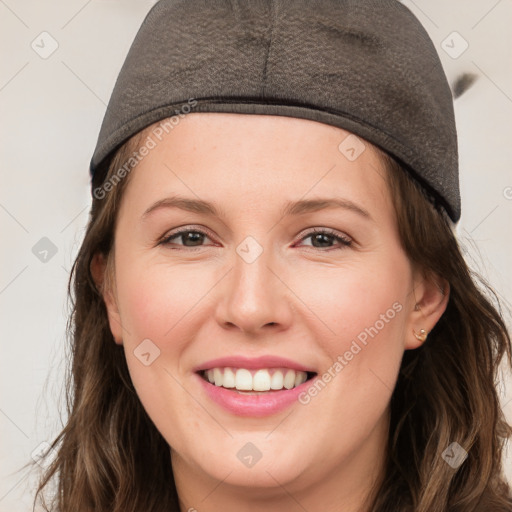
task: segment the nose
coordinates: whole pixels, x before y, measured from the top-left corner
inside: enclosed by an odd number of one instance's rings
[[[270,329],[276,331],[288,328],[291,322],[293,310],[291,303],[293,295],[286,284],[286,277],[283,272],[272,263],[272,258],[268,251],[264,251],[255,261],[247,262],[236,253],[233,267],[224,280],[223,286],[219,291],[220,300],[216,311],[217,321],[224,329],[237,328],[246,333],[253,334]]]

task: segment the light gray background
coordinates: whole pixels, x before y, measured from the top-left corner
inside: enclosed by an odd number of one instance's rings
[[[71,265],[82,238],[90,204],[88,165],[114,81],[143,18],[154,2],[139,0],[0,0],[0,38],[2,63],[0,73],[1,162],[0,217],[3,250],[0,271],[1,344],[0,369],[1,390],[0,399],[0,512],[19,512],[31,510],[33,479],[18,471],[40,444],[53,438],[61,428],[57,404],[63,404],[61,390],[67,312],[66,285]],[[512,144],[510,122],[512,118],[512,0],[404,0],[425,26],[436,45],[450,81],[462,71],[478,73],[478,82],[455,103],[459,137],[463,214],[457,230],[475,268],[488,278],[503,298],[507,310],[512,296]],[[512,423],[512,388],[509,376],[501,384],[504,410]],[[46,236],[58,252],[37,257],[31,249]],[[508,477],[512,482],[512,452],[510,447],[506,459]],[[452,32],[456,31],[470,46],[456,59],[453,54],[463,49],[463,40]],[[45,58],[54,43],[59,45],[55,52]],[[442,47],[451,46],[452,57]]]

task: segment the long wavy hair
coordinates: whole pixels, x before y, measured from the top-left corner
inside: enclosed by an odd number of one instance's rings
[[[512,366],[512,347],[497,296],[481,278],[469,269],[446,215],[428,197],[428,192],[409,176],[401,163],[380,150],[403,246],[410,260],[427,274],[437,274],[450,284],[450,296],[446,310],[422,347],[405,352],[390,404],[390,424],[385,472],[379,488],[375,489],[371,512],[511,512],[512,495],[503,473],[502,458],[505,442],[512,434],[501,410],[497,390],[500,362],[505,358]],[[73,310],[68,320],[69,360],[65,383],[67,423],[51,445],[56,455],[40,476],[34,500],[49,512],[179,512],[179,502],[174,483],[169,447],[144,410],[131,381],[122,347],[113,342],[103,296],[106,286],[111,286],[114,272],[112,252],[117,215],[125,187],[131,181],[129,174],[101,199],[94,198],[84,239],[71,271],[67,289]],[[133,137],[118,150],[107,170],[96,177],[93,186],[100,186],[104,179],[109,180],[139,146],[145,131]],[[466,460],[456,470],[441,456],[453,441],[468,451]],[[107,260],[106,279],[98,285],[91,274],[91,263],[96,252],[103,254]],[[47,490],[52,482],[55,490],[48,502]]]

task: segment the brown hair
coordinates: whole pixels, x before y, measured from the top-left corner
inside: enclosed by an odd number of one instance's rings
[[[505,354],[512,366],[512,348],[496,296],[489,287],[468,269],[446,216],[435,208],[418,185],[395,160],[382,153],[403,246],[411,261],[423,268],[426,274],[435,273],[450,284],[450,296],[447,309],[425,343],[418,349],[406,351],[391,402],[391,419],[386,472],[370,512],[510,512],[512,504],[511,492],[503,477],[501,459],[505,440],[512,434],[512,429],[505,421],[499,402],[496,388],[499,364]],[[85,237],[71,272],[67,289],[74,309],[68,323],[71,357],[66,384],[68,421],[52,445],[58,455],[41,477],[34,501],[40,497],[45,509],[60,512],[179,512],[168,445],[144,410],[131,381],[122,347],[114,343],[108,322],[105,304],[91,273],[91,261],[97,252],[107,257],[107,279],[113,270],[112,255],[116,218],[124,190],[131,178],[129,173],[102,199],[94,198]],[[108,181],[114,175],[142,140],[143,130],[118,150],[105,176]],[[455,470],[440,456],[453,441],[468,451],[468,458]],[[43,490],[56,478],[58,492],[50,504],[46,503]],[[104,178],[98,175],[93,186],[99,186]]]
[[[383,153],[401,241],[409,259],[427,274],[434,274],[446,280],[450,286],[450,297],[446,310],[422,347],[404,353],[398,380],[391,401],[391,416],[388,466],[385,479],[372,512],[397,511],[432,512],[504,512],[512,510],[512,494],[503,477],[501,457],[506,439],[512,435],[512,428],[506,422],[500,406],[497,388],[499,364],[506,354],[508,363],[512,365],[512,347],[496,294],[482,278],[468,268],[446,215],[425,198],[425,193],[396,160]],[[441,455],[454,441],[468,452],[467,458],[459,468],[453,469]]]

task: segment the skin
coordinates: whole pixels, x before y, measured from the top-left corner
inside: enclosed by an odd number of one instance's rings
[[[377,150],[370,143],[355,161],[349,161],[337,147],[350,133],[338,128],[307,120],[273,116],[209,113],[193,113],[182,119],[134,169],[121,204],[115,235],[115,285],[104,294],[114,341],[124,346],[131,377],[143,406],[170,446],[174,474],[182,511],[193,509],[203,512],[223,510],[260,511],[329,511],[360,512],[368,509],[364,499],[382,476],[389,419],[388,408],[404,351],[421,345],[412,329],[431,331],[446,308],[449,293],[442,294],[435,279],[426,280],[420,271],[413,268],[401,246],[384,169]],[[401,308],[306,406],[296,402],[282,412],[261,418],[239,417],[217,406],[205,394],[191,370],[199,364],[224,355],[280,355],[314,368],[322,376],[350,347],[353,340],[397,303]],[[331,197],[350,201],[369,214],[368,218],[349,208],[332,208],[283,218],[280,212],[287,201]],[[158,200],[177,194],[211,202],[224,214],[220,217],[163,207],[142,218],[145,211]],[[246,263],[235,249],[249,235],[261,245],[263,252],[253,263]],[[151,339],[161,354],[147,367],[133,353],[143,339]],[[183,226],[210,233],[195,243],[181,236],[159,246],[158,241]],[[241,463],[236,454],[249,441],[263,454],[251,469]],[[349,247],[329,236],[324,240],[309,236],[311,228],[331,229],[353,241]],[[98,254],[91,269],[99,283],[104,278],[105,260]]]

